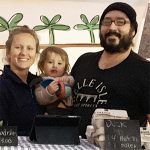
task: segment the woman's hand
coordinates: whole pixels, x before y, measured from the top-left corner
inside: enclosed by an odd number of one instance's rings
[[[65,83],[69,83],[70,81],[70,80],[69,76],[66,75],[61,77],[57,77],[56,76],[55,81],[60,81]]]

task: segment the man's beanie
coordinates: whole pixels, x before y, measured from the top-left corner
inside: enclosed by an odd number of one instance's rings
[[[104,11],[101,16],[100,21],[100,26],[101,24],[101,23],[107,13],[114,10],[118,10],[126,14],[130,21],[133,27],[134,27],[135,33],[136,35],[138,25],[136,19],[136,13],[134,9],[129,5],[126,3],[120,2],[117,2],[110,4]]]

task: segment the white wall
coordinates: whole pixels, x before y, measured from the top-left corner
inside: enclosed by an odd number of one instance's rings
[[[80,18],[80,14],[85,14],[88,18],[90,21],[94,16],[98,15],[102,15],[101,14],[106,7],[111,3],[117,1],[115,0],[20,0],[6,0],[0,2],[0,16],[3,16],[7,21],[16,13],[21,13],[24,15],[22,20],[20,21],[19,25],[23,25],[26,24],[30,26],[31,28],[42,23],[40,20],[40,16],[43,15],[47,16],[49,19],[56,15],[56,14],[60,14],[62,17],[60,21],[60,23],[68,25],[71,27],[71,31],[57,31],[55,32],[55,36],[56,44],[67,43],[90,43],[89,33],[86,31],[77,31],[73,29],[74,24],[83,23]],[[137,34],[135,38],[135,51],[138,52],[138,49],[141,38],[146,13],[149,0],[121,0],[119,1],[128,3],[134,7],[137,13],[137,20],[139,24],[139,28]],[[85,47],[76,48],[69,47],[71,48],[65,48],[65,49],[68,53],[70,60],[71,66],[73,65],[75,61],[81,54],[86,52],[89,51],[96,51],[100,49],[101,48],[89,48]],[[37,32],[39,36],[41,45],[42,44],[48,44],[48,30],[45,30]],[[5,43],[6,40],[8,36],[8,31],[3,31],[5,32],[0,32],[0,45]],[[4,60],[5,51],[0,49],[0,68],[4,67],[3,66],[4,61],[3,62],[2,59]],[[97,30],[93,33],[95,33],[96,43],[99,43],[98,30]],[[32,72],[36,72],[37,71],[36,66],[36,64],[34,64],[31,70]]]

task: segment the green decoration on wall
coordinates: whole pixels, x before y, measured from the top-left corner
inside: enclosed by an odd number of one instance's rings
[[[99,15],[94,16],[90,22],[88,21],[87,17],[83,14],[81,14],[80,17],[84,24],[76,24],[73,28],[76,30],[85,30],[89,31],[91,40],[91,43],[94,44],[95,43],[95,39],[94,32],[93,31],[97,29],[99,29],[99,23],[98,25],[99,19]]]
[[[17,13],[13,15],[9,20],[8,22],[5,18],[4,19],[1,15],[0,18],[0,32],[2,32],[8,30],[9,32],[15,28],[17,27],[18,23],[22,20],[23,16],[23,14],[21,13]]]
[[[64,30],[62,31],[70,30],[70,26],[62,24],[57,24],[57,22],[59,22],[61,18],[61,15],[58,14],[56,15],[50,20],[45,16],[41,15],[43,16],[40,16],[40,20],[45,24],[43,25],[38,25],[33,28],[35,31],[39,31],[41,30],[48,29],[49,31],[49,43],[50,45],[54,45],[55,43],[54,30]]]
[[[55,36],[54,31],[57,30],[67,31],[71,29],[69,25],[59,24],[58,25],[59,20],[60,22],[61,16],[60,14],[56,14],[51,20],[46,16],[42,15],[41,14],[40,19],[43,24],[44,25],[36,25],[32,28],[36,31],[45,30],[46,28],[49,32],[49,45],[53,45],[56,44],[55,41]],[[91,40],[92,45],[93,44],[95,44],[95,41],[94,30],[99,29],[99,23],[98,25],[99,19],[99,15],[94,16],[91,21],[88,21],[87,17],[83,14],[81,14],[80,17],[84,24],[76,24],[73,28],[76,30],[85,30],[89,31]],[[4,17],[0,16],[0,32],[9,31],[9,32],[20,25],[17,24],[23,19],[23,14],[21,13],[16,13],[7,21]]]

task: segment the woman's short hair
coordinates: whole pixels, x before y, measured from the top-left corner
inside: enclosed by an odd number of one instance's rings
[[[17,27],[11,31],[10,31],[8,39],[5,44],[6,46],[6,53],[9,53],[11,48],[12,42],[16,34],[17,35],[23,33],[28,33],[33,36],[36,42],[36,51],[38,54],[39,50],[39,40],[37,35],[35,31],[29,28],[28,26],[24,25],[25,26],[21,26]]]

